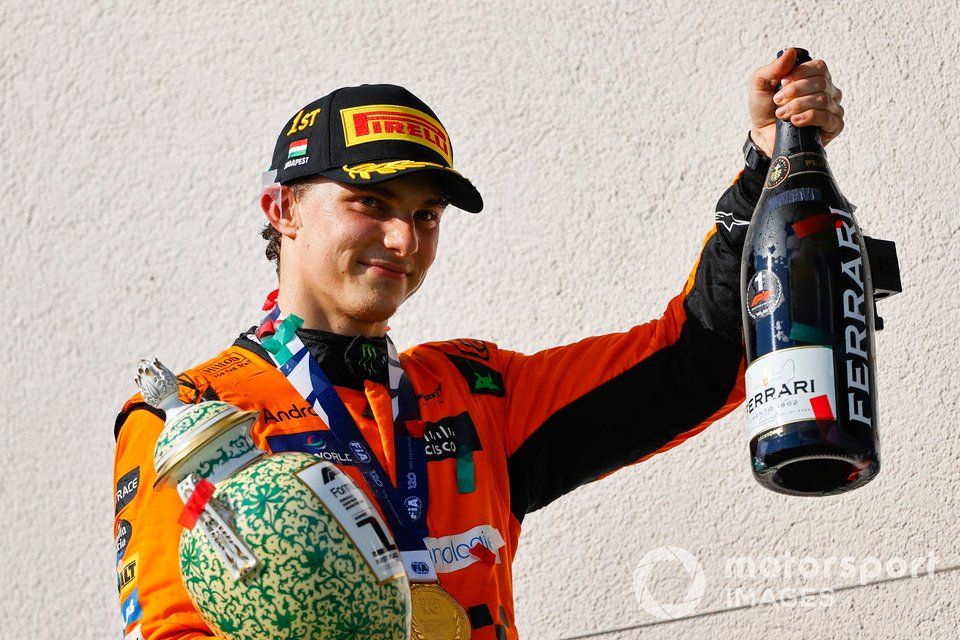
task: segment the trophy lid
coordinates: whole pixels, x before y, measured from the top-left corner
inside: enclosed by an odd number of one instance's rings
[[[150,404],[165,411],[166,416],[165,427],[158,438],[154,452],[154,464],[157,476],[154,486],[159,486],[171,479],[175,485],[181,478],[176,476],[186,475],[194,471],[193,467],[203,463],[205,447],[216,441],[227,431],[235,428],[249,430],[257,415],[257,411],[243,411],[231,404],[220,401],[205,401],[195,404],[185,404],[178,398],[178,384],[175,375],[155,358],[152,363],[147,360],[141,360],[136,381],[145,400]]]

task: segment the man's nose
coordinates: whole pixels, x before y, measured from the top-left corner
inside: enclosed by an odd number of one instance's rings
[[[400,256],[408,256],[416,253],[418,246],[418,240],[416,227],[412,216],[409,217],[400,215],[396,215],[391,217],[386,223],[384,242],[385,247],[396,252]]]

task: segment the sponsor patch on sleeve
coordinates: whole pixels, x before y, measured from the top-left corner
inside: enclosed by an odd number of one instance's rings
[[[126,473],[117,481],[116,488],[116,503],[115,514],[117,514],[134,499],[138,492],[140,477],[140,469],[138,465],[132,470]]]
[[[118,591],[123,598],[135,585],[137,576],[138,558],[139,554],[135,553],[126,563],[118,563]]]
[[[501,373],[480,362],[451,354],[446,354],[451,361],[465,379],[472,394],[477,395],[490,395],[501,397],[505,395],[504,381]]]
[[[251,364],[251,360],[244,355],[231,351],[214,362],[201,368],[200,372],[204,375],[210,378],[218,378],[234,372]]]
[[[134,588],[132,592],[121,603],[121,617],[125,627],[142,618],[142,608],[139,601],[138,588]]]
[[[125,519],[120,519],[117,525],[116,542],[117,562],[123,559],[127,548],[132,537],[132,531],[133,531],[131,523]]]

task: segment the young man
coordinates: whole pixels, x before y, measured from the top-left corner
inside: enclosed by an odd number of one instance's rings
[[[367,481],[371,468],[359,461],[373,457],[397,488],[398,439],[425,448],[423,544],[409,552],[428,561],[430,579],[459,602],[460,636],[479,640],[516,639],[511,568],[523,517],[575,488],[680,444],[735,408],[743,399],[743,362],[739,302],[739,261],[745,230],[765,178],[777,117],[820,128],[826,144],[844,127],[840,95],[821,60],[793,67],[796,52],[790,51],[754,72],[749,88],[750,129],[748,163],[720,199],[715,218],[692,272],[661,318],[616,334],[595,337],[527,356],[472,338],[420,345],[400,355],[399,363],[411,385],[422,432],[393,429],[396,363],[390,363],[387,323],[400,304],[418,289],[434,259],[447,203],[477,213],[483,205],[478,191],[453,168],[450,139],[431,109],[405,89],[387,84],[342,88],[300,110],[283,128],[272,159],[273,182],[264,189],[260,203],[269,222],[267,255],[278,261],[279,292],[265,303],[269,318],[245,332],[222,353],[180,375],[182,400],[218,399],[261,412],[253,431],[257,445],[271,452],[310,451],[311,436],[332,433],[317,412],[277,367],[276,346],[267,349],[282,317],[298,316],[304,323],[295,333],[335,388],[372,456],[330,447],[318,454],[339,464],[384,512],[389,511]],[[189,600],[179,577],[177,554],[181,501],[174,489],[153,490],[153,451],[164,417],[138,395],[126,403],[116,421],[116,531],[120,564],[137,553],[136,587],[124,602],[125,632],[151,640],[205,638],[212,635]],[[789,84],[774,96],[781,78]]]

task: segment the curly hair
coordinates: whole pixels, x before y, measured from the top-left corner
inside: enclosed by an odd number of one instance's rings
[[[276,264],[276,274],[279,279],[280,261],[280,248],[281,234],[269,222],[265,224],[260,233],[261,237],[268,241],[265,250],[265,257]]]
[[[280,251],[282,234],[269,222],[261,229],[260,236],[267,241],[267,245],[265,249],[265,257],[276,264],[276,273],[279,280],[280,272]],[[327,179],[321,176],[314,176],[290,182],[286,185],[290,188],[292,196],[294,201],[299,201],[307,192],[311,186]]]

